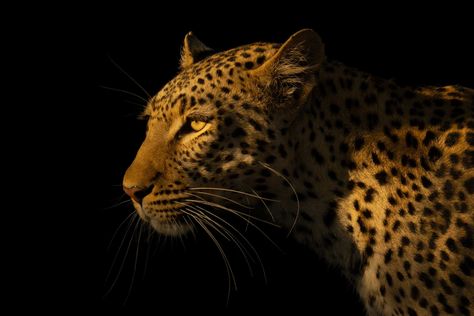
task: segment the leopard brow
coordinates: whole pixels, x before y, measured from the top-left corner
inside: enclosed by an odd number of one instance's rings
[[[201,121],[208,122],[213,119],[212,109],[204,107],[200,107],[202,108],[194,108],[185,116],[189,119],[197,120]]]

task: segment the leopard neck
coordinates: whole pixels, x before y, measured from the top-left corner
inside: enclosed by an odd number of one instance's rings
[[[383,126],[389,121],[388,116],[395,111],[402,111],[399,105],[399,95],[403,90],[390,81],[379,79],[340,64],[328,62],[322,65],[317,78],[318,83],[310,101],[291,125],[285,138],[291,151],[288,156],[292,158],[292,169],[283,171],[292,182],[298,194],[300,218],[295,226],[295,237],[314,248],[319,254],[330,262],[340,267],[345,274],[350,277],[354,275],[353,270],[359,267],[363,258],[364,248],[370,245],[370,237],[356,238],[352,235],[348,226],[343,223],[354,216],[353,205],[349,211],[346,207],[349,203],[349,197],[354,189],[367,190],[367,195],[372,194],[368,185],[358,180],[356,174],[380,162],[376,156],[361,157],[357,151],[363,147],[377,147],[377,137],[371,137],[374,143],[369,143],[368,135],[384,135]],[[290,203],[295,203],[295,196],[289,196]],[[285,209],[294,209],[294,205],[287,205]]]

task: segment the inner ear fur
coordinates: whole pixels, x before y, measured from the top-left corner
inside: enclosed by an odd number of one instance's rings
[[[180,68],[182,69],[186,68],[195,63],[205,58],[213,53],[213,50],[200,41],[192,32],[188,32],[185,37],[182,50],[180,64]]]
[[[278,98],[282,102],[287,102],[289,99],[300,100],[306,97],[311,91],[315,84],[315,73],[325,59],[324,46],[318,34],[310,29],[303,29],[291,36],[269,60],[259,67],[251,71],[253,75],[271,96]]]

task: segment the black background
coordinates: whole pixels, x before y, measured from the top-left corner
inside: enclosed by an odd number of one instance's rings
[[[239,2],[216,4],[214,13],[209,6],[182,4],[161,9],[156,6],[122,5],[53,8],[60,12],[37,17],[27,31],[28,41],[16,36],[21,64],[34,70],[23,82],[23,91],[37,88],[46,101],[39,111],[33,106],[33,119],[42,123],[37,131],[41,138],[39,142],[33,137],[31,142],[37,156],[48,156],[41,168],[40,177],[52,185],[40,185],[41,201],[56,201],[46,215],[31,215],[46,224],[31,230],[36,240],[21,244],[21,270],[32,272],[15,284],[13,295],[45,308],[66,311],[72,308],[110,313],[120,309],[131,312],[139,310],[157,313],[216,311],[223,314],[234,312],[241,314],[259,310],[271,313],[286,311],[294,313],[364,315],[354,291],[344,280],[337,269],[328,267],[312,253],[276,232],[270,233],[283,250],[279,251],[257,234],[249,233],[262,257],[267,274],[266,284],[258,265],[253,265],[255,276],[250,276],[238,252],[230,247],[229,256],[234,264],[239,290],[231,292],[230,301],[226,304],[227,278],[223,262],[214,246],[203,236],[185,241],[185,247],[177,240],[164,242],[155,236],[150,243],[141,241],[137,252],[137,233],[132,241],[128,255],[118,249],[126,230],[122,228],[111,242],[114,232],[133,208],[128,204],[111,207],[125,200],[120,185],[122,176],[144,137],[144,122],[135,120],[145,103],[136,98],[103,87],[122,89],[145,97],[144,93],[114,65],[113,60],[153,95],[177,72],[180,49],[184,35],[191,30],[211,48],[222,50],[257,41],[282,42],[301,28],[313,28],[323,38],[328,58],[408,85],[437,85],[458,84],[473,87],[472,22],[467,8],[459,6],[443,7],[432,4],[422,9],[387,4],[363,8],[344,5],[312,8],[293,2],[290,9]],[[106,295],[114,280],[125,256],[123,268],[110,292]],[[125,239],[125,248],[130,240],[130,233]],[[118,250],[118,262],[112,264]],[[110,270],[111,278],[105,279]]]

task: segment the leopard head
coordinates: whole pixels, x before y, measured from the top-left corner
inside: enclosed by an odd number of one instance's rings
[[[123,180],[123,188],[130,197],[139,216],[161,234],[180,235],[205,222],[212,222],[217,213],[229,213],[242,219],[246,208],[264,204],[268,208],[283,190],[288,191],[288,185],[284,182],[287,165],[294,159],[288,146],[290,136],[284,133],[309,99],[314,86],[318,67],[324,61],[324,48],[318,35],[310,30],[303,30],[291,36],[284,44],[255,43],[215,54],[191,33],[185,36],[180,71],[177,76],[165,85],[148,103],[144,115],[148,118],[146,136]]]

